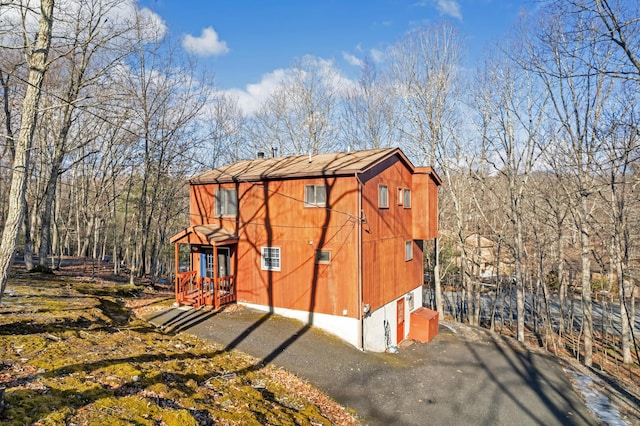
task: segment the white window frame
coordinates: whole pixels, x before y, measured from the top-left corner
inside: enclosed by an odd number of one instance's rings
[[[409,240],[410,241],[405,241],[405,261],[409,261],[413,259],[413,241]]]
[[[326,207],[326,185],[321,185],[310,184],[304,186],[304,207]],[[324,200],[319,201],[318,198],[319,193],[323,193]],[[320,192],[317,190],[321,188]]]
[[[281,271],[281,252],[280,247],[275,247],[271,246],[269,247],[265,246],[261,248],[261,269],[269,271]],[[271,262],[267,262],[267,259],[277,259],[277,265],[269,264]],[[275,252],[278,254],[274,256]],[[266,254],[269,253],[269,255]]]
[[[389,207],[389,195],[388,186],[386,185],[382,185],[382,184],[378,186],[378,207],[382,209],[388,209]],[[384,197],[383,195],[384,192]]]
[[[219,188],[214,191],[214,217],[234,216],[233,217],[237,216],[238,210],[238,198],[236,189],[226,188]]]
[[[404,189],[403,194],[403,207],[407,209],[411,208],[411,190],[409,189]]]

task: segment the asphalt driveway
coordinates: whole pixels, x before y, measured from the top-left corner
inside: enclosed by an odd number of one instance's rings
[[[322,331],[282,317],[264,314],[247,308],[238,308],[219,312],[202,309],[174,308],[154,315],[147,319],[157,326],[173,331],[184,331],[257,357],[261,364],[272,363],[308,380],[343,405],[354,409],[366,424],[375,425],[515,425],[544,425],[599,424],[573,389],[561,366],[551,356],[526,350],[513,341],[485,331],[458,325],[441,326],[438,336],[428,344],[413,343],[402,347],[397,354],[363,352]]]

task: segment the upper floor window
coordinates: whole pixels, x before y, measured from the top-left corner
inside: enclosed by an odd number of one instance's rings
[[[389,207],[389,203],[388,188],[386,185],[379,185],[379,208],[387,208]]]
[[[305,192],[304,197],[305,203],[305,207],[309,207],[313,206],[320,207],[324,207],[326,204],[326,187],[323,185],[305,185]]]
[[[216,217],[225,216],[237,216],[237,206],[238,202],[236,189],[216,189],[214,193],[214,214]]]
[[[411,190],[409,189],[404,189],[403,206],[405,208],[411,208]]]
[[[404,192],[403,188],[399,187],[397,189],[397,205],[401,206],[402,205],[403,205],[404,196]]]

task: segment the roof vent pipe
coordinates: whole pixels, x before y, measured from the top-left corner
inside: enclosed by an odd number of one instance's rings
[[[261,151],[257,152],[257,158],[260,159],[264,159],[265,157],[265,153]]]
[[[272,157],[275,158],[277,157],[278,149],[277,147],[273,147],[271,148],[272,150]]]
[[[308,162],[311,163],[312,161],[312,156],[311,151],[309,151],[308,158]]]

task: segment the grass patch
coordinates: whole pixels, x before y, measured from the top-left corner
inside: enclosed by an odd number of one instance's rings
[[[0,423],[10,425],[36,424],[41,425],[128,425],[273,424],[291,425],[306,424],[358,424],[352,415],[313,387],[292,375],[270,366],[255,368],[258,361],[240,352],[229,352],[185,334],[165,334],[137,318],[125,304],[126,299],[139,294],[143,290],[125,283],[108,285],[47,275],[23,274],[9,282],[8,290],[0,308],[0,388],[5,388],[5,409],[0,415]],[[147,303],[135,298],[133,305],[147,309],[168,304],[171,298],[157,296]]]

